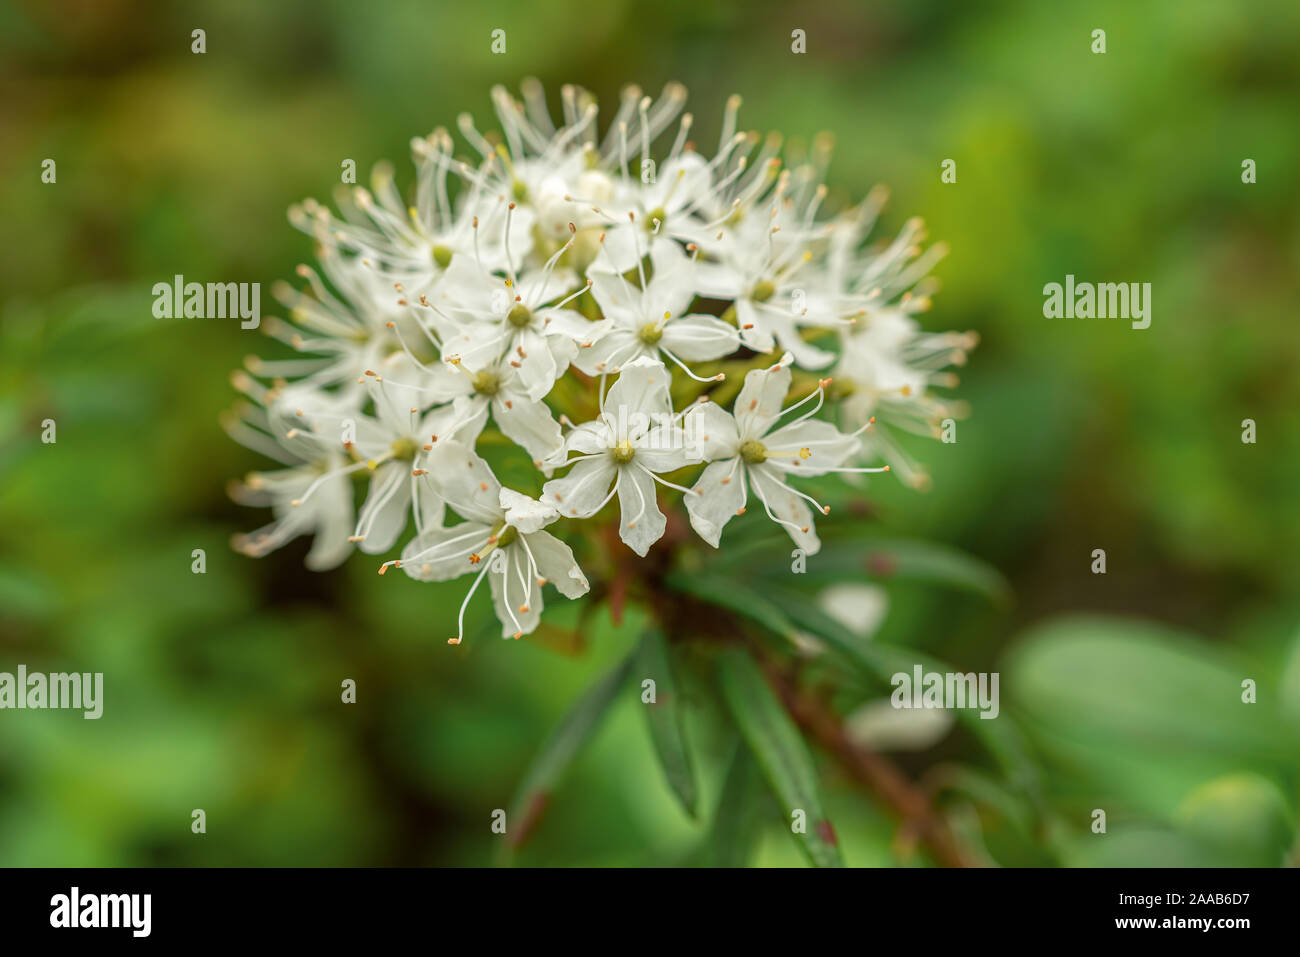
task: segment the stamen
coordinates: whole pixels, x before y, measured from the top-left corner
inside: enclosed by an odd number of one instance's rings
[[[489,570],[491,564],[485,564],[474,580],[461,604],[458,615],[458,633],[456,638],[448,640],[448,644],[459,645],[463,640],[464,629],[463,622],[465,611],[479,585]]]

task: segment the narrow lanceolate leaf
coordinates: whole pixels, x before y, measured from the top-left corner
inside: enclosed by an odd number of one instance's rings
[[[1011,588],[996,568],[956,548],[928,542],[904,539],[869,540],[829,542],[809,562],[809,571],[835,580],[894,579],[933,582],[969,592],[999,602],[1008,600]]]
[[[790,640],[794,640],[797,630],[786,614],[760,592],[747,587],[741,582],[731,578],[693,571],[679,571],[668,574],[666,581],[669,586],[715,606],[729,610],[762,624],[769,630]]]
[[[934,543],[907,539],[867,537],[836,539],[834,529],[827,529],[827,537],[817,554],[808,557],[804,581],[810,584],[848,581],[918,581],[934,583],[981,596],[996,602],[1006,602],[1010,595],[1010,587],[997,568],[958,549]],[[726,569],[745,568],[748,574],[781,579],[790,576],[789,549],[771,547],[770,543],[759,540],[720,556],[717,566]]]
[[[928,671],[948,672],[956,670],[917,650],[862,640],[800,593],[765,583],[761,592],[733,579],[697,572],[692,574],[674,573],[667,578],[670,585],[701,600],[732,611],[792,643],[802,631],[823,640],[840,659],[864,676],[889,684],[896,673],[908,673],[918,663]],[[1041,793],[1041,779],[1028,755],[1020,732],[1009,720],[983,721],[975,710],[964,709],[957,712],[958,720],[977,736],[1017,785],[1034,797]]]
[[[893,649],[863,641],[805,597],[774,585],[765,585],[761,592],[742,582],[706,573],[674,573],[667,578],[671,586],[709,603],[730,610],[795,645],[804,631],[826,640],[827,644],[842,656],[850,657],[855,666],[864,667],[872,674],[887,682],[891,674],[897,670]],[[896,663],[901,664],[906,658],[898,655]]]
[[[580,750],[593,734],[625,681],[637,652],[634,651],[610,672],[589,688],[565,716],[544,743],[525,776],[515,796],[507,822],[507,843],[513,847],[520,847],[535,828],[546,808],[553,790]]]
[[[746,745],[741,743],[736,749],[725,779],[704,853],[704,863],[708,866],[733,868],[749,866],[760,834],[759,805],[759,779],[757,769]]]
[[[916,649],[864,641],[831,616],[822,611],[800,594],[773,586],[765,589],[766,598],[779,609],[782,616],[797,617],[800,629],[822,640],[833,653],[863,676],[891,684],[898,673],[910,674],[914,666],[920,664],[926,672],[948,673],[957,669]],[[979,711],[959,708],[956,719],[982,742],[1016,787],[1036,800],[1041,796],[1042,783],[1040,774],[1028,754],[1022,733],[1007,715],[996,721],[981,719]]]
[[[834,831],[824,812],[812,759],[798,731],[767,684],[759,668],[747,653],[738,649],[726,652],[718,661],[724,697],[745,741],[784,812],[786,824],[794,829],[795,836],[812,863],[817,866],[844,866]]]
[[[695,818],[697,811],[697,790],[695,773],[685,733],[684,708],[672,670],[667,643],[662,632],[656,627],[650,627],[644,633],[639,651],[636,677],[643,682],[647,679],[654,681],[654,701],[648,702],[643,698],[651,738],[668,783],[689,815]]]

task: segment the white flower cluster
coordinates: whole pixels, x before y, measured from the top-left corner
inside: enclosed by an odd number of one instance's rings
[[[411,144],[418,177],[408,206],[385,165],[374,170],[372,186],[343,192],[338,215],[312,201],[290,210],[291,222],[314,237],[321,271],[299,267],[308,289],[276,288],[291,321],[269,320],[263,328],[302,355],[278,362],[252,359],[233,381],[247,399],[225,421],[231,436],[285,466],[251,475],[231,489],[238,502],[272,507],[275,520],[234,544],[257,557],[303,534],[315,535],[308,566],[333,568],[355,547],[372,555],[390,550],[412,522],[416,533],[391,565],[424,582],[474,575],[465,604],[486,575],[504,635],[518,637],[537,627],[546,582],[573,599],[590,588],[568,545],[545,529],[557,521],[590,519],[617,496],[622,540],[642,557],[666,531],[656,486],[682,493],[692,528],[715,548],[730,517],[745,512],[749,494],[809,554],[818,548],[812,511],[829,511],[791,482],[800,477],[897,469],[919,475],[875,420],[930,433],[950,410],[928,388],[952,383],[942,367],[964,361],[971,336],[923,333],[913,315],[928,306],[929,269],[942,250],[921,251],[921,224],[912,220],[892,243],[864,249],[884,191],[838,218],[821,217],[828,146],[821,139],[790,169],[782,164],[780,138],[736,131],[738,97],[728,102],[718,151],[708,159],[695,146],[683,88],[671,84],[657,101],[628,88],[602,141],[593,96],[573,86],[562,89],[563,124],[554,125],[539,83],[525,83],[522,103],[498,87],[493,95],[502,130],[484,135],[463,115],[458,128],[479,159],[454,159],[452,136],[442,128]],[[537,500],[501,485],[477,449],[519,446],[546,481]],[[675,124],[673,142],[656,167],[651,146]],[[664,476],[692,466],[703,466],[690,488]],[[356,477],[369,484],[361,510],[353,508]],[[807,395],[786,406],[798,370]],[[737,394],[723,371],[744,379]],[[883,457],[883,468],[858,464]]]

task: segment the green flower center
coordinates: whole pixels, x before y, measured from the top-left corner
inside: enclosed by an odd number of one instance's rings
[[[392,455],[394,459],[409,461],[413,460],[416,454],[417,446],[415,442],[408,438],[399,438],[391,444]]]
[[[453,251],[448,247],[444,245],[435,245],[431,251],[432,258],[439,267],[445,269],[449,266],[453,258]]]
[[[487,396],[494,396],[499,390],[500,384],[497,376],[492,371],[482,371],[474,374],[472,382],[473,387],[477,393]]]
[[[508,321],[514,326],[518,328],[523,328],[528,326],[532,319],[532,314],[528,307],[521,302],[517,302],[510,310],[507,316]]]
[[[647,345],[656,345],[662,338],[663,334],[663,330],[662,326],[656,323],[648,323],[640,328],[638,335],[639,340]]]
[[[743,443],[740,448],[740,455],[747,464],[758,464],[764,462],[767,458],[767,449],[763,443],[753,440],[748,440]]]
[[[628,464],[635,458],[635,450],[627,440],[623,440],[615,448],[611,450],[611,454],[615,462],[619,464]]]
[[[503,548],[511,544],[517,540],[518,536],[518,532],[516,528],[512,526],[504,526],[502,530],[496,534],[496,547]]]
[[[770,299],[776,293],[776,287],[774,283],[769,280],[764,279],[759,281],[754,287],[749,297],[756,302],[764,302]]]

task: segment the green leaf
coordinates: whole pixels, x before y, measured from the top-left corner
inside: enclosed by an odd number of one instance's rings
[[[788,827],[796,811],[804,812],[805,832],[796,835],[809,859],[816,866],[844,866],[834,831],[824,812],[812,759],[798,731],[767,684],[759,668],[746,652],[734,648],[720,655],[718,663],[724,697],[745,741],[783,809]]]
[[[780,636],[794,640],[797,630],[779,607],[765,598],[763,594],[727,577],[694,571],[675,571],[666,576],[666,582],[670,587],[708,603],[752,619]]]
[[[1085,734],[1155,751],[1212,752],[1250,760],[1292,763],[1297,755],[1292,733],[1280,723],[1275,704],[1265,699],[1256,704],[1242,704],[1242,682],[1250,671],[1212,646],[1176,630],[1145,621],[1097,616],[1061,618],[1033,629],[1018,646],[1008,661],[1006,685],[1015,692],[1017,703],[1057,730],[1074,735]]]
[[[804,631],[822,639],[832,651],[866,675],[888,684],[892,675],[900,671],[910,672],[914,664],[921,663],[929,670],[948,670],[924,653],[896,646],[878,644],[862,639],[820,608],[809,595],[767,584],[761,592],[741,582],[709,573],[674,573],[667,577],[670,585],[699,599],[734,612],[751,620],[794,645]]]
[[[822,640],[833,653],[863,677],[891,685],[893,676],[901,672],[909,674],[917,663],[927,672],[949,673],[959,669],[917,650],[895,645],[879,644],[854,633],[801,592],[775,587],[766,587],[766,597],[789,622],[798,621],[798,628]],[[1027,797],[1041,815],[1047,810],[1043,792],[1041,772],[1030,756],[1023,734],[1009,716],[1003,715],[997,720],[983,720],[977,710],[960,709],[955,712],[956,720],[981,743],[1002,769],[1010,786]]]
[[[1240,772],[1217,778],[1198,787],[1184,799],[1175,813],[1175,819],[1182,829],[1223,854],[1234,866],[1253,867],[1281,867],[1296,835],[1293,815],[1281,791],[1272,781],[1250,772]]]
[[[947,663],[914,649],[894,645],[878,644],[855,634],[802,593],[769,586],[764,593],[789,618],[797,618],[801,629],[820,639],[839,657],[863,676],[891,685],[893,676],[901,672],[910,674],[915,665],[920,664],[925,671],[945,673],[959,670]],[[982,719],[978,711],[960,708],[955,714],[957,721],[980,741],[1002,768],[1010,785],[1030,798],[1040,812],[1045,811],[1040,770],[1030,758],[1027,744],[1015,723],[1005,714],[997,720]]]
[[[875,643],[861,638],[818,607],[806,594],[767,584],[761,592],[726,577],[697,571],[692,573],[676,572],[667,577],[669,585],[701,600],[732,611],[751,620],[793,644],[802,630],[822,640],[835,655],[863,676],[889,686],[892,676],[899,672],[910,673],[914,664],[921,664],[925,670],[944,672],[956,670],[918,650]],[[1039,809],[1043,809],[1041,773],[1031,759],[1019,729],[1004,715],[998,720],[982,720],[974,710],[960,710],[956,716],[963,726],[977,737],[1004,770],[1012,787],[1027,794]]]
[[[824,530],[822,548],[807,560],[806,580],[827,583],[834,581],[895,580],[932,582],[946,585],[1001,602],[1010,598],[1010,587],[999,571],[991,565],[956,548],[914,539],[877,537],[874,533],[863,532],[860,522],[837,526],[829,523]],[[789,547],[782,538],[778,543],[770,534],[742,536],[712,563],[712,568],[730,571],[742,568],[749,574],[778,578],[790,574]]]
[[[644,632],[638,655],[639,674],[642,680],[649,678],[655,681],[655,701],[645,707],[651,739],[668,783],[689,815],[694,818],[697,813],[697,793],[696,778],[685,732],[685,709],[681,701],[669,658],[669,650],[662,631],[653,625]]]
[[[507,843],[512,847],[519,847],[526,841],[544,813],[553,789],[569,767],[576,755],[591,737],[625,681],[637,652],[634,651],[604,677],[590,687],[564,717],[545,742],[527,772],[511,804]]]
[[[1088,834],[1079,837],[1069,846],[1065,866],[1084,868],[1221,868],[1227,864],[1222,857],[1192,837],[1169,828],[1150,824],[1131,824],[1112,828],[1107,834]]]
[[[1292,641],[1288,657],[1283,665],[1278,685],[1279,709],[1286,720],[1296,729],[1300,729],[1300,635],[1297,635]]]
[[[877,538],[873,536],[856,536],[850,539],[828,538],[817,553],[808,557],[804,581],[813,584],[891,580],[928,582],[947,586],[1001,603],[1008,601],[1011,593],[1008,583],[994,567],[955,548],[918,540]],[[756,571],[761,575],[779,578],[790,574],[788,552],[780,549],[778,560],[758,563]]]
[[[709,867],[748,867],[761,833],[759,813],[759,780],[756,766],[746,746],[739,743],[730,763],[714,815],[711,831],[705,849],[705,862]]]
[[[1038,749],[1062,770],[1058,778],[1108,791],[1151,813],[1171,815],[1188,791],[1214,777],[1249,769],[1276,781],[1295,772],[1298,762],[1293,731],[1279,715],[1276,702],[1262,696],[1257,703],[1242,703],[1242,683],[1253,671],[1220,649],[1179,631],[1142,620],[1077,615],[1036,626],[1016,647],[1003,667],[1003,697],[1024,719]]]

